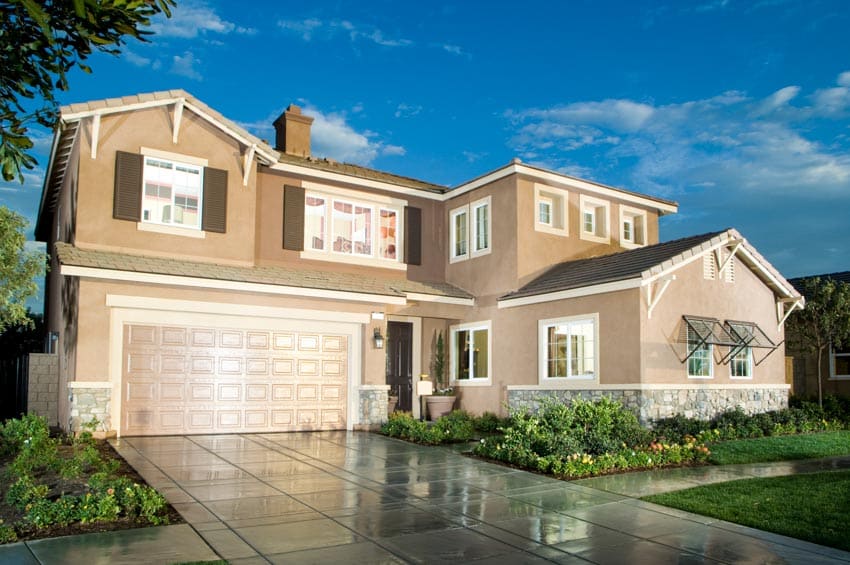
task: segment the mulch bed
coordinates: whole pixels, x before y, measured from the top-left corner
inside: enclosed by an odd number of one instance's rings
[[[66,526],[50,526],[39,529],[33,528],[23,532],[18,532],[18,541],[25,541],[71,535],[132,529],[137,528],[151,527],[151,524],[126,517],[121,517],[115,521],[87,523],[73,523]],[[87,492],[88,474],[75,479],[63,479],[55,473],[51,472],[38,477],[38,481],[50,487],[48,497],[58,497],[62,495],[81,495]],[[9,525],[16,524],[24,514],[6,503],[5,495],[9,487],[17,481],[18,477],[8,472],[7,466],[11,459],[7,457],[0,461],[0,520]],[[115,476],[125,477],[141,485],[147,485],[146,481],[104,440],[98,440],[95,445],[104,460],[116,460],[120,463]],[[183,517],[168,503],[167,510],[168,524],[184,523]],[[59,449],[60,455],[70,456],[72,447],[63,444]]]

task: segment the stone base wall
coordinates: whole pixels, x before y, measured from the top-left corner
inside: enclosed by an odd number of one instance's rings
[[[388,397],[389,385],[363,385],[359,391],[359,423],[358,428],[363,429],[376,429],[388,421]]]
[[[627,408],[637,415],[642,424],[649,425],[655,420],[666,418],[679,414],[689,417],[707,420],[722,412],[739,407],[749,414],[771,411],[788,407],[788,390],[784,388],[730,388],[726,389],[689,388],[685,389],[639,390],[608,389],[602,390],[564,390],[516,389],[508,390],[508,405],[511,410],[522,409],[538,410],[540,399],[549,397],[567,403],[576,398],[593,401],[606,396],[620,402]]]
[[[28,412],[46,418],[49,426],[59,426],[58,415],[59,385],[58,354],[41,354],[33,353],[29,355],[28,380],[28,391],[27,408]]]
[[[99,422],[93,431],[98,432],[111,430],[112,426],[110,408],[112,388],[81,386],[80,382],[75,382],[73,387],[69,385],[70,417],[69,428],[71,432],[78,432],[83,430],[83,425],[95,419]]]

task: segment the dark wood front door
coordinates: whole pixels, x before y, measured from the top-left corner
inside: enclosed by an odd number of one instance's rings
[[[412,411],[412,343],[413,327],[411,323],[390,321],[387,325],[387,358],[386,381],[390,388],[389,394],[399,398],[397,408],[404,411]]]

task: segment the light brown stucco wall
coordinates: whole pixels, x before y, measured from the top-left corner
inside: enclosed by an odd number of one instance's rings
[[[91,159],[91,122],[84,119],[80,139],[80,176],[76,242],[78,246],[150,254],[168,257],[190,257],[201,260],[250,264],[253,260],[254,249],[255,183],[256,172],[251,173],[248,187],[242,187],[242,151],[236,141],[188,110],[183,113],[178,144],[172,143],[172,107],[159,107],[111,115],[102,117],[96,160]],[[142,146],[172,153],[207,159],[210,167],[228,170],[227,217],[226,234],[208,232],[200,239],[138,230],[136,222],[112,219],[116,150],[139,153]]]
[[[674,272],[677,279],[672,282],[654,310],[651,319],[646,319],[645,299],[641,301],[644,321],[643,325],[644,347],[641,363],[645,382],[654,383],[706,384],[775,384],[784,383],[784,346],[780,346],[763,363],[754,367],[752,380],[730,379],[730,365],[716,363],[721,351],[725,354],[729,349],[715,347],[714,377],[709,380],[687,378],[687,364],[682,362],[686,355],[686,345],[678,342],[683,323],[682,314],[716,318],[722,322],[726,320],[756,322],[775,344],[784,341],[784,331],[777,331],[775,296],[740,259],[736,258],[734,283],[726,283],[719,275],[717,280],[705,280],[703,276],[703,261],[699,259]],[[754,361],[761,359],[768,350],[753,349]]]

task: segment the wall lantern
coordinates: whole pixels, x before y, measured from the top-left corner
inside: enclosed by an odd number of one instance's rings
[[[384,338],[381,332],[380,327],[375,327],[373,336],[374,344],[376,349],[382,349],[384,346]]]

